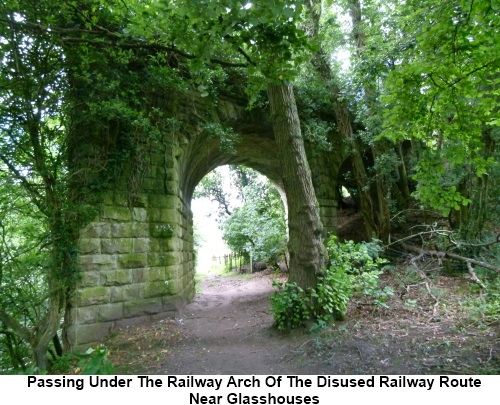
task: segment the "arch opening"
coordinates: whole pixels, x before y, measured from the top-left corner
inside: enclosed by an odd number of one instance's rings
[[[222,165],[213,170],[202,179],[195,190],[191,206],[193,214],[194,248],[196,252],[196,273],[219,272],[226,270],[234,270],[247,273],[264,269],[270,266],[286,268],[287,229],[284,192],[274,185],[272,181],[258,171],[242,165]]]

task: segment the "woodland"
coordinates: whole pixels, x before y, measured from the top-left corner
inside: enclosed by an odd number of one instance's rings
[[[273,263],[286,262],[288,280],[276,284],[270,307],[279,331],[313,325],[315,329],[326,329],[332,320],[345,320],[350,300],[357,293],[370,298],[371,305],[383,308],[395,291],[380,284],[386,270],[404,257],[428,281],[418,267],[423,260],[439,264],[440,271],[466,275],[474,314],[486,328],[498,326],[500,311],[500,175],[498,144],[500,140],[500,2],[496,0],[271,0],[251,2],[222,0],[0,0],[0,373],[45,372],[69,353],[65,333],[65,313],[80,277],[77,259],[79,230],[95,216],[96,197],[122,161],[142,158],[141,148],[167,129],[158,126],[161,112],[147,107],[147,92],[159,87],[194,92],[215,102],[221,93],[244,99],[248,109],[265,109],[271,118],[286,199],[286,210],[277,191],[248,167],[233,167],[233,178],[246,204],[232,211],[225,203],[215,171],[204,179],[196,193],[216,199],[221,205],[221,223],[227,244],[246,259]],[[347,161],[337,178],[339,208],[357,212],[361,236],[354,241],[340,235],[324,235],[308,162],[319,151],[338,150]],[[100,181],[82,184],[81,155],[76,147],[81,129],[101,131],[117,121],[123,124],[123,153],[90,174]],[[220,131],[221,144],[235,142],[230,132]],[[105,351],[97,350],[93,360],[102,361]]]

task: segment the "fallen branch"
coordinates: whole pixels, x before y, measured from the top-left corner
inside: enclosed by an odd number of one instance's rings
[[[416,234],[410,235],[396,241],[390,243],[384,246],[386,248],[393,245],[401,243],[403,246],[402,242],[406,240],[412,239],[416,237],[421,237],[421,239],[425,235],[429,235],[434,236],[432,235],[438,234],[442,236],[447,236],[452,232],[450,231],[438,229],[433,229],[430,231],[426,231],[420,232]]]
[[[429,295],[434,301],[435,302],[433,308],[432,317],[431,319],[435,317],[438,309],[439,307],[439,299],[434,295],[430,286],[431,281],[429,279],[426,275],[418,266],[416,262],[425,255],[421,254],[418,254],[420,255],[411,259],[411,263],[415,268],[420,276],[424,281],[422,284],[424,284]]]
[[[454,253],[448,252],[443,252],[435,250],[429,250],[420,248],[416,246],[401,243],[402,247],[407,250],[413,252],[420,254],[442,258],[447,258],[465,263],[469,263],[472,265],[480,266],[493,271],[500,273],[500,267],[495,266],[485,262],[470,258],[465,257]]]
[[[460,241],[457,241],[453,240],[452,235],[450,235],[449,239],[451,243],[458,247],[463,247],[461,246],[470,247],[488,247],[497,243],[500,243],[500,233],[498,233],[495,239],[489,242],[478,244],[468,243]]]
[[[478,278],[470,262],[467,262],[467,266],[468,270],[471,275],[473,281],[475,282],[483,288],[486,289],[486,285]]]

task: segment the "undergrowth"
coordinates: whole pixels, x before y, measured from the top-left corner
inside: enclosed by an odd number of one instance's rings
[[[271,296],[271,310],[274,316],[275,326],[280,330],[287,330],[301,327],[311,320],[315,322],[313,328],[317,329],[325,326],[332,319],[343,319],[350,299],[355,292],[373,298],[374,305],[386,306],[386,299],[394,293],[391,287],[380,288],[379,276],[382,274],[381,265],[385,263],[385,259],[379,258],[380,248],[378,241],[357,244],[351,241],[341,243],[332,235],[328,243],[329,267],[324,270],[324,275],[319,278],[317,287],[304,290],[295,283],[272,283],[277,291]]]
[[[475,320],[477,324],[481,324],[485,326],[500,322],[500,276],[495,275],[483,281],[487,289],[482,290],[476,284],[471,288],[477,293],[475,297],[470,298],[465,301],[466,306],[469,308],[471,318]]]
[[[102,345],[96,348],[89,348],[85,353],[73,353],[60,357],[52,366],[50,370],[50,374],[65,374],[100,375],[109,375],[114,374],[114,368],[108,357],[108,349]]]

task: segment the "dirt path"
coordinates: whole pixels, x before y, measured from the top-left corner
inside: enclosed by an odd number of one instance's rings
[[[500,373],[499,325],[475,327],[460,315],[460,305],[454,306],[461,298],[453,293],[461,290],[466,280],[444,278],[436,280],[436,287],[448,292],[441,298],[447,305],[433,316],[434,303],[424,290],[412,290],[402,298],[395,295],[388,308],[378,309],[363,302],[351,302],[347,321],[332,325],[319,335],[313,335],[303,328],[284,335],[272,327],[273,320],[269,308],[269,298],[273,291],[270,274],[256,273],[249,278],[210,275],[203,281],[193,302],[172,318],[162,319],[152,324],[132,327],[117,334],[108,343],[113,363],[120,374],[228,374],[232,375],[271,374],[456,374]],[[410,298],[419,304],[411,307],[405,304]]]
[[[163,366],[163,372],[167,374],[281,374],[293,372],[282,360],[285,355],[305,337],[302,333],[298,336],[282,335],[272,328],[272,316],[269,311],[269,297],[273,291],[270,278],[263,275],[256,275],[250,279],[219,276],[209,276],[201,285],[202,293],[196,296],[194,302],[184,308],[175,321],[180,329],[182,336],[176,346],[172,348],[172,354]]]

